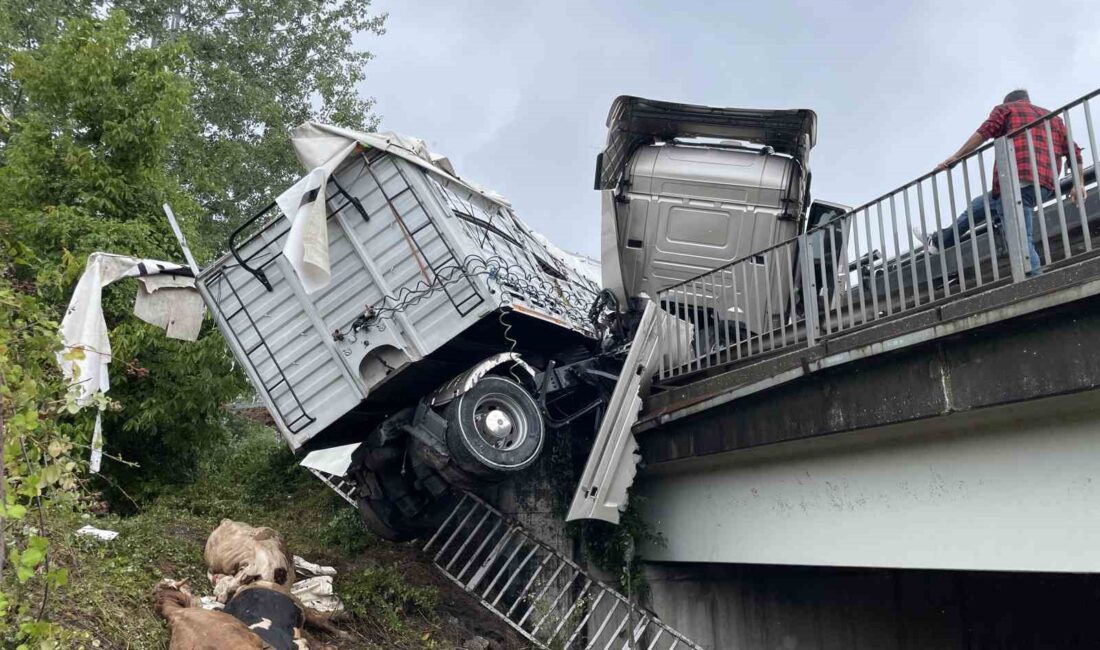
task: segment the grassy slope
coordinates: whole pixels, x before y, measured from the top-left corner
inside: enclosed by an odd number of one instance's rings
[[[482,610],[476,602],[444,580],[414,546],[393,544],[373,538],[362,526],[355,511],[307,473],[294,465],[293,459],[269,429],[251,426],[232,446],[212,452],[202,466],[196,482],[160,498],[130,517],[110,515],[95,517],[55,514],[49,526],[68,533],[53,555],[53,561],[70,567],[70,584],[50,597],[50,616],[72,632],[67,647],[132,648],[166,648],[168,630],[152,610],[151,590],[161,577],[189,578],[196,594],[210,593],[201,554],[207,536],[223,517],[273,527],[283,534],[293,553],[337,568],[336,588],[350,611],[337,625],[351,634],[351,639],[321,638],[339,648],[454,648],[476,635],[497,641],[504,648],[523,647],[517,636]],[[70,534],[85,523],[121,533],[109,543]]]

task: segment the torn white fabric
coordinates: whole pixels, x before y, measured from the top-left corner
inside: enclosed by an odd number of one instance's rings
[[[334,567],[320,565],[310,562],[299,556],[295,555],[293,557],[294,566],[297,575],[304,578],[319,576],[334,576],[337,572]]]
[[[357,139],[351,130],[332,127],[311,122],[306,122],[291,130],[291,141],[300,162],[305,168],[310,170],[328,165],[334,158],[342,159],[353,149]]]
[[[89,463],[89,471],[94,474],[100,472],[103,453],[103,447],[101,414],[97,412],[97,416],[94,424],[93,435],[91,443],[91,451]]]
[[[300,462],[301,466],[317,470],[336,477],[344,477],[352,461],[352,455],[361,443],[352,444],[316,450],[309,453]]]
[[[295,272],[305,292],[311,294],[327,287],[331,281],[327,217],[327,184],[333,171],[360,146],[372,148],[392,154],[433,172],[445,178],[459,182],[449,158],[430,152],[424,140],[394,133],[369,133],[306,121],[291,132],[291,140],[300,161],[310,172],[275,200],[292,225],[282,252]],[[508,202],[500,195],[468,183],[463,183],[496,203],[508,206]]]
[[[299,556],[295,555],[293,561],[296,573],[301,578],[291,586],[291,593],[301,601],[303,605],[318,611],[328,613],[337,612],[343,610],[343,603],[334,592],[333,577],[337,573],[336,569],[330,566],[323,566],[310,562]]]
[[[450,160],[444,156],[430,151],[422,139],[390,132],[371,133],[313,122],[305,122],[294,129],[291,134],[291,140],[299,159],[306,169],[332,164],[333,159],[337,164],[358,145],[391,154],[432,172],[444,178],[460,182],[499,205],[510,206],[506,198],[493,191],[481,188],[467,181],[460,181]]]
[[[118,537],[119,533],[118,532],[109,530],[96,528],[89,525],[86,525],[74,532],[76,535],[92,537],[104,541],[110,541]]]
[[[102,304],[102,291],[104,287],[120,279],[133,277],[145,280],[155,276],[170,277],[178,272],[191,273],[184,267],[175,263],[97,252],[88,257],[85,270],[77,284],[60,327],[63,348],[57,355],[58,362],[78,407],[87,406],[97,393],[106,393],[110,386],[108,368],[112,355]],[[137,297],[134,310],[143,320],[164,328],[168,336],[190,340],[197,338],[197,326],[201,324],[204,309],[201,297],[195,288],[194,277],[179,276],[169,281],[143,285],[141,290],[150,293],[169,292],[156,299]],[[93,435],[90,469],[94,474],[99,471],[102,458],[102,435],[101,414],[97,414]],[[76,359],[72,354],[76,349],[83,353]]]
[[[327,205],[327,184],[330,171],[323,166],[314,169],[276,199],[277,204],[291,222],[291,226],[283,253],[296,273],[305,292],[311,294],[328,286],[331,280],[331,273],[328,244]]]
[[[168,262],[97,252],[89,256],[85,270],[74,291],[60,328],[63,350],[56,355],[64,376],[69,382],[76,381],[73,387],[79,406],[86,406],[95,394],[109,391],[108,366],[111,360],[111,348],[102,306],[102,290],[106,286],[122,278],[149,276],[181,271],[190,272],[180,265]],[[83,359],[69,359],[66,354],[74,350],[83,350]],[[194,292],[194,278],[184,278],[189,285]]]
[[[343,603],[335,593],[334,589],[333,576],[329,575],[320,575],[298,581],[291,586],[291,594],[299,599],[304,606],[323,613],[331,613],[343,610]]]
[[[197,340],[201,328],[204,312],[204,303],[201,295],[195,288],[195,280],[189,276],[166,275],[139,277],[139,289],[135,300],[134,313],[140,319],[165,330],[167,337],[190,341]]]

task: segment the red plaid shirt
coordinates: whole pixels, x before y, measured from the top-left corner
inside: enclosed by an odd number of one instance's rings
[[[1032,185],[1036,168],[1039,185],[1052,190],[1057,190],[1056,175],[1052,166],[1045,127],[1042,122],[1025,131],[1021,131],[1013,137],[1017,167],[1021,187]],[[1006,135],[1050,113],[1047,109],[1036,106],[1024,100],[999,105],[993,109],[985,122],[976,131],[988,140]],[[1053,149],[1060,174],[1061,158],[1069,155],[1068,142],[1065,126],[1060,117],[1056,116],[1049,120]],[[995,165],[993,173],[992,196],[1000,196],[999,179]],[[1035,154],[1034,166],[1029,153],[1027,134],[1030,130]],[[1081,148],[1075,144],[1075,153],[1079,169],[1083,168]]]

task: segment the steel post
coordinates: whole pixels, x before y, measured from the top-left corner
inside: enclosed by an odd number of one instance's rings
[[[1023,281],[1030,266],[1024,221],[1025,209],[1023,205],[1016,167],[1013,143],[1005,137],[995,139],[994,145],[995,157],[1001,195],[1002,224],[1008,249],[1011,275],[1013,283]]]
[[[817,296],[814,289],[815,285],[813,264],[814,256],[810,248],[812,235],[803,234],[798,237],[798,245],[801,259],[799,264],[801,276],[804,316],[806,331],[807,346],[812,346],[816,344],[819,330],[819,319],[817,309]]]

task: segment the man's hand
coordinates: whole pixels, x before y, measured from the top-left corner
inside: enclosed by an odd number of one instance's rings
[[[945,160],[936,167],[935,172],[946,170],[952,167],[960,161],[964,157],[978,148],[987,139],[979,132],[974,132],[956,153]]]
[[[1075,205],[1077,201],[1077,195],[1076,188],[1080,188],[1081,198],[1083,200],[1087,199],[1088,194],[1083,181],[1079,180],[1076,185],[1076,187],[1071,187],[1068,192],[1069,196],[1069,201]]]

